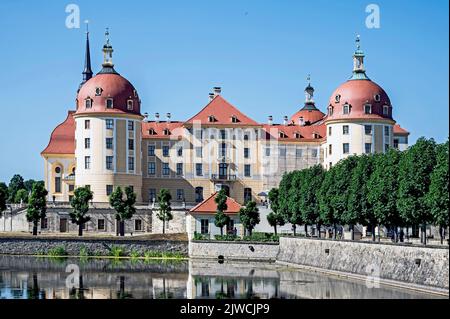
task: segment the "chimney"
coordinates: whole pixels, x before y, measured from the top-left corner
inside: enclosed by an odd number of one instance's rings
[[[284,116],[284,120],[283,123],[284,125],[288,125],[288,116]]]
[[[168,113],[166,114],[167,122],[168,123],[172,122],[171,121],[171,113]]]
[[[273,116],[269,115],[271,116],[268,116],[268,125],[272,125],[273,123]]]
[[[215,87],[213,88],[214,96],[217,96],[221,94],[221,89],[222,91],[221,87]]]
[[[155,113],[155,122],[158,123],[159,123],[160,118],[160,114],[159,113]]]
[[[214,98],[215,97],[214,93],[209,93],[209,101],[211,102]]]

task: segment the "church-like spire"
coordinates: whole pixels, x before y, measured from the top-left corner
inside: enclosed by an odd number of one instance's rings
[[[112,55],[114,51],[112,46],[110,43],[109,32],[109,28],[106,28],[105,34],[106,42],[102,49],[104,57],[104,60],[102,64],[102,69],[99,73],[99,74],[112,73],[117,74],[117,73],[114,69],[114,64],[112,59]]]
[[[308,74],[307,79],[308,84],[307,87],[305,89],[305,104],[314,104],[314,98],[313,100],[314,94],[314,89],[311,85],[311,76],[309,75]]]
[[[364,53],[361,49],[360,40],[360,35],[357,35],[355,42],[356,42],[356,50],[353,56],[353,74],[351,78],[351,80],[367,80],[369,79],[366,74],[365,72],[364,63],[365,54]]]
[[[85,63],[83,73],[83,84],[93,77],[93,73],[91,67],[90,47],[89,38],[89,25],[87,20],[86,23],[86,44],[85,59]]]

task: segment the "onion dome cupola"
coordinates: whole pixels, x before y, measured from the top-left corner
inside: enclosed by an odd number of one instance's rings
[[[80,89],[77,96],[77,110],[75,115],[84,114],[104,113],[113,114],[127,114],[140,115],[140,106],[141,102],[137,91],[131,83],[125,78],[115,71],[112,59],[113,49],[109,39],[109,30],[107,29],[106,34],[106,42],[103,47],[104,59],[101,71],[84,83]]]
[[[353,75],[349,80],[339,86],[332,94],[329,100],[326,121],[334,120],[353,119],[363,119],[392,120],[392,106],[389,97],[382,87],[367,77],[364,65],[364,54],[360,47],[360,39],[358,35],[356,40],[357,48],[353,57]]]
[[[308,84],[305,90],[305,103],[301,110],[294,114],[291,118],[291,123],[297,124],[302,126],[311,124],[316,122],[322,119],[326,115],[320,111],[315,105],[314,98],[314,93],[315,91],[311,84],[311,78],[308,74],[307,80]]]

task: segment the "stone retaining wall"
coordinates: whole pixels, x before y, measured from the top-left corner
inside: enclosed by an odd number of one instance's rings
[[[383,279],[403,282],[418,285],[449,289],[449,247],[423,247],[364,242],[340,241],[280,237],[280,250],[277,257],[277,261],[335,271],[360,275],[378,277]]]
[[[218,241],[189,241],[189,255],[191,258],[218,259],[219,256],[223,256],[224,259],[245,260],[275,261],[279,248],[279,243],[266,243],[244,242],[236,242],[228,241],[224,242]]]
[[[187,255],[188,249],[188,243],[183,241],[152,240],[112,239],[93,239],[69,238],[71,239],[41,238],[0,238],[0,254],[11,255],[26,255],[47,254],[50,249],[57,247],[63,247],[68,254],[75,256],[79,254],[81,248],[84,247],[92,254],[101,255],[108,255],[112,247],[118,247],[122,249],[124,253],[129,253],[132,251],[136,251],[142,254],[147,251],[174,252],[178,252]]]

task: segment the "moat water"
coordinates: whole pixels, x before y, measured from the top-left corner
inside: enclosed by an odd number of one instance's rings
[[[440,296],[408,290],[382,286],[376,287],[373,282],[356,281],[304,271],[270,263],[225,262],[192,260],[184,261],[92,259],[54,259],[48,258],[0,256],[0,299],[125,299],[129,298],[142,299],[184,299],[188,298],[237,299],[243,298],[264,299],[272,298],[285,299],[300,299],[304,298],[331,299],[351,298],[384,299],[438,298]]]

